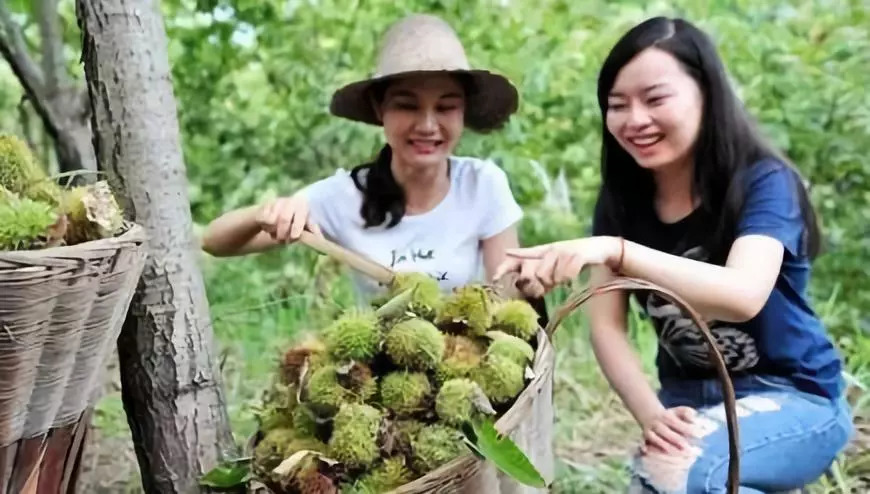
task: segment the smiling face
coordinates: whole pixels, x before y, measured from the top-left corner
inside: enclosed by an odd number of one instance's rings
[[[447,75],[404,77],[390,84],[386,91],[382,102],[377,109],[382,122],[386,138],[393,151],[393,157],[398,158],[401,165],[416,168],[428,167],[444,163],[453,150],[461,135],[464,127],[465,96],[462,85],[454,78]]]
[[[703,101],[701,91],[693,78],[683,70],[676,58],[666,52],[656,48],[648,48],[640,53],[621,69],[608,96],[606,123],[608,130],[641,167],[654,170],[672,166],[691,163],[691,157],[701,124]]]

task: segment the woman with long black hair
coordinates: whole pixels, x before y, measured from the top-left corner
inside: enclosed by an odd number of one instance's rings
[[[819,229],[800,176],[785,158],[764,141],[732,89],[718,53],[706,35],[685,20],[656,17],[634,27],[617,42],[600,70],[598,97],[603,122],[602,179],[591,237],[509,251],[496,276],[513,271],[536,283],[526,289],[533,296],[574,278],[588,265],[594,285],[620,275],[644,279],[677,293],[708,321],[730,373],[736,391],[740,436],[741,493],[778,492],[799,488],[822,475],[851,436],[851,415],[843,395],[842,363],[807,295],[812,262],[819,249]],[[643,430],[643,442],[633,463],[635,491],[671,494],[725,492],[729,457],[723,398],[715,370],[708,363],[708,347],[691,319],[677,307],[651,293],[635,293],[636,300],[654,324],[660,343],[656,362],[661,390],[654,392],[626,336],[627,295],[613,292],[592,298],[586,305],[594,351],[604,374]]]

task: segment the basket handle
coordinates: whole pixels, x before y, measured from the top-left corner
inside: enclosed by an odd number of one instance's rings
[[[729,455],[728,494],[736,494],[739,484],[739,458],[738,441],[739,435],[736,411],[735,392],[723,358],[716,344],[715,339],[701,316],[683,299],[675,293],[648,281],[629,277],[619,277],[594,287],[587,287],[570,295],[566,301],[556,309],[545,330],[550,340],[562,321],[575,310],[594,296],[618,290],[645,290],[654,292],[678,306],[690,315],[693,321],[700,330],[710,349],[709,359],[716,369],[722,385],[729,441]]]

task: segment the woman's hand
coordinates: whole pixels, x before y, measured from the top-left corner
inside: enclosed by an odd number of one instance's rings
[[[612,265],[618,262],[621,247],[618,238],[602,236],[593,237],[557,242],[528,248],[510,249],[506,252],[507,258],[501,264],[496,272],[495,280],[510,272],[519,272],[518,286],[527,296],[540,297],[557,285],[575,279],[586,265]]]
[[[689,407],[681,406],[667,409],[663,409],[644,424],[642,424],[644,441],[640,451],[644,454],[651,450],[657,450],[664,453],[677,453],[688,450],[691,446],[689,439],[696,437],[696,428],[694,422],[695,410]]]
[[[256,221],[260,229],[270,234],[273,239],[279,242],[285,243],[297,241],[305,229],[316,235],[322,236],[319,227],[310,220],[308,204],[304,198],[299,196],[279,198],[262,206],[256,215]]]

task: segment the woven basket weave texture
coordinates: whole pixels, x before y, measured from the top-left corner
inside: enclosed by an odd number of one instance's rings
[[[123,233],[115,237],[68,246],[28,251],[0,252],[0,446],[44,434],[51,429],[66,426],[78,420],[85,409],[94,404],[107,357],[113,349],[144,266],[146,252],[144,228],[135,224],[127,224]]]

